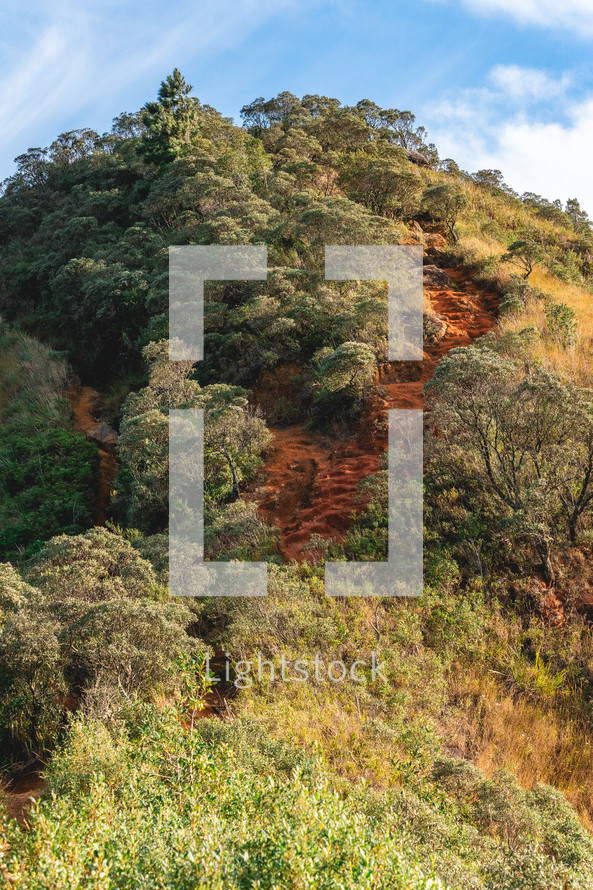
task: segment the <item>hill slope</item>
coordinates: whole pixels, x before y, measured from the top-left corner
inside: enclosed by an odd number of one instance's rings
[[[0,532],[0,737],[7,776],[43,768],[50,792],[28,812],[26,829],[6,819],[0,873],[7,887],[159,887],[353,887],[583,888],[591,885],[593,640],[588,618],[593,602],[593,457],[591,284],[593,233],[576,200],[563,208],[536,195],[515,196],[495,170],[468,174],[436,154],[409,112],[287,93],[246,106],[241,129],[193,97],[177,71],[140,113],[119,115],[110,135],[76,130],[22,156],[0,199],[0,308],[3,324]],[[171,600],[167,588],[168,410],[201,407],[206,413],[206,549],[211,559],[268,560],[271,581],[268,599]],[[384,560],[387,547],[386,410],[419,406],[425,401],[425,595],[417,600],[326,598],[323,589],[323,560]],[[423,244],[426,265],[424,362],[388,363],[386,296],[381,282],[325,282],[322,265],[325,244]],[[268,244],[269,274],[266,282],[211,282],[205,287],[206,359],[200,364],[167,361],[168,246],[186,244]],[[99,390],[101,418],[118,428],[117,477],[107,481],[95,449],[74,430],[89,425],[68,413],[66,359],[86,386]],[[41,477],[41,523],[25,526],[20,500]],[[15,489],[24,441],[37,465]],[[57,478],[78,486],[67,501],[74,515],[61,510]]]

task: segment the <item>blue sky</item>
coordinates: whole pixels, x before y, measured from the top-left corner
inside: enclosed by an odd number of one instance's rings
[[[160,80],[177,65],[202,99],[238,120],[240,107],[257,96],[272,96],[285,88],[299,95],[309,92],[335,96],[348,103],[367,97],[386,107],[409,108],[427,128],[443,156],[453,157],[467,170],[498,166],[515,189],[535,191],[552,199],[577,196],[593,217],[593,184],[590,172],[593,141],[593,0],[319,0],[160,0],[101,0],[31,0],[24,16],[22,4],[0,0],[2,12],[0,36],[0,179],[14,171],[12,159],[30,146],[47,145],[59,132],[87,125],[103,133],[120,110],[135,110],[156,94]]]

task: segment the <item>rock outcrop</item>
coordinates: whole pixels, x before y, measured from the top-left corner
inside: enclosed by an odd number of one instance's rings
[[[427,157],[419,152],[412,150],[404,149],[405,152],[408,159],[413,163],[423,167],[430,167],[430,162]]]
[[[434,265],[424,265],[423,272],[424,286],[434,288],[449,288],[451,284],[448,274],[442,269]]]
[[[447,332],[447,323],[445,318],[435,313],[428,312],[423,315],[423,326],[424,336],[427,341],[431,343],[438,343],[444,337]]]

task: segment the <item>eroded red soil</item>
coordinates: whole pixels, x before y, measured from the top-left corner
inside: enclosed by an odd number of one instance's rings
[[[285,560],[303,561],[308,555],[303,547],[314,533],[325,539],[342,540],[350,524],[352,511],[360,512],[364,505],[360,500],[358,486],[363,479],[377,472],[387,444],[387,410],[394,408],[423,408],[423,385],[431,378],[438,362],[452,348],[466,345],[494,328],[498,302],[496,294],[479,287],[465,270],[447,268],[451,286],[442,288],[425,287],[433,311],[446,322],[446,332],[438,342],[425,342],[424,362],[384,363],[377,371],[374,390],[362,423],[352,436],[343,441],[328,438],[298,425],[282,428],[272,428],[274,443],[252,496],[263,518],[281,530],[279,550]],[[256,391],[256,401],[267,414],[275,395],[290,395],[290,380],[301,370],[293,366],[284,366],[284,381],[280,372],[279,393]]]
[[[45,789],[46,783],[41,772],[35,770],[9,782],[0,792],[3,798],[3,803],[8,815],[14,818],[21,824],[25,824],[28,811],[33,801],[38,799]]]
[[[106,520],[112,486],[117,470],[116,448],[117,434],[109,425],[97,418],[96,413],[96,406],[99,399],[99,392],[87,386],[73,386],[68,390],[67,394],[74,416],[74,429],[84,434],[98,445],[99,457],[99,469],[98,492],[95,507],[94,525],[103,526]]]

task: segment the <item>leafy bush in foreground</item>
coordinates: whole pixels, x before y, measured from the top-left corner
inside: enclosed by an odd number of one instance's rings
[[[114,692],[136,693],[148,699],[159,693],[172,693],[178,685],[177,658],[204,648],[201,643],[188,633],[195,617],[186,601],[167,602],[165,590],[158,585],[150,563],[143,559],[130,543],[104,529],[94,529],[82,536],[60,536],[50,541],[29,567],[26,584],[11,566],[0,565],[0,741],[6,754],[39,753],[52,744],[63,726],[68,707],[79,700],[103,717],[109,717]]]
[[[192,732],[182,727],[179,708],[158,709],[129,697],[120,702],[119,718],[110,731],[102,722],[79,716],[73,720],[67,741],[54,758],[47,774],[51,796],[31,810],[29,831],[5,824],[4,879],[23,888],[151,888],[199,888],[203,890],[323,888],[399,888],[425,890],[448,887],[476,890],[591,888],[592,843],[561,796],[543,785],[526,794],[504,776],[485,781],[475,770],[464,780],[452,779],[459,804],[444,800],[441,792],[426,790],[422,796],[408,790],[383,792],[346,785],[306,754],[270,738],[249,722],[200,721]],[[457,774],[444,760],[439,768],[444,779]],[[475,812],[475,828],[463,811]]]
[[[345,799],[308,758],[238,727],[202,725],[192,736],[181,728],[173,712],[131,706],[127,723],[112,736],[101,723],[75,720],[67,747],[54,759],[49,774],[50,789],[58,793],[31,814],[31,831],[24,832],[13,825],[6,828],[5,878],[23,888],[163,888],[225,890],[232,888],[367,888],[384,887],[420,890],[443,887],[431,869],[421,869],[413,854],[403,854],[400,833],[394,831],[388,811],[382,819],[358,794]]]

